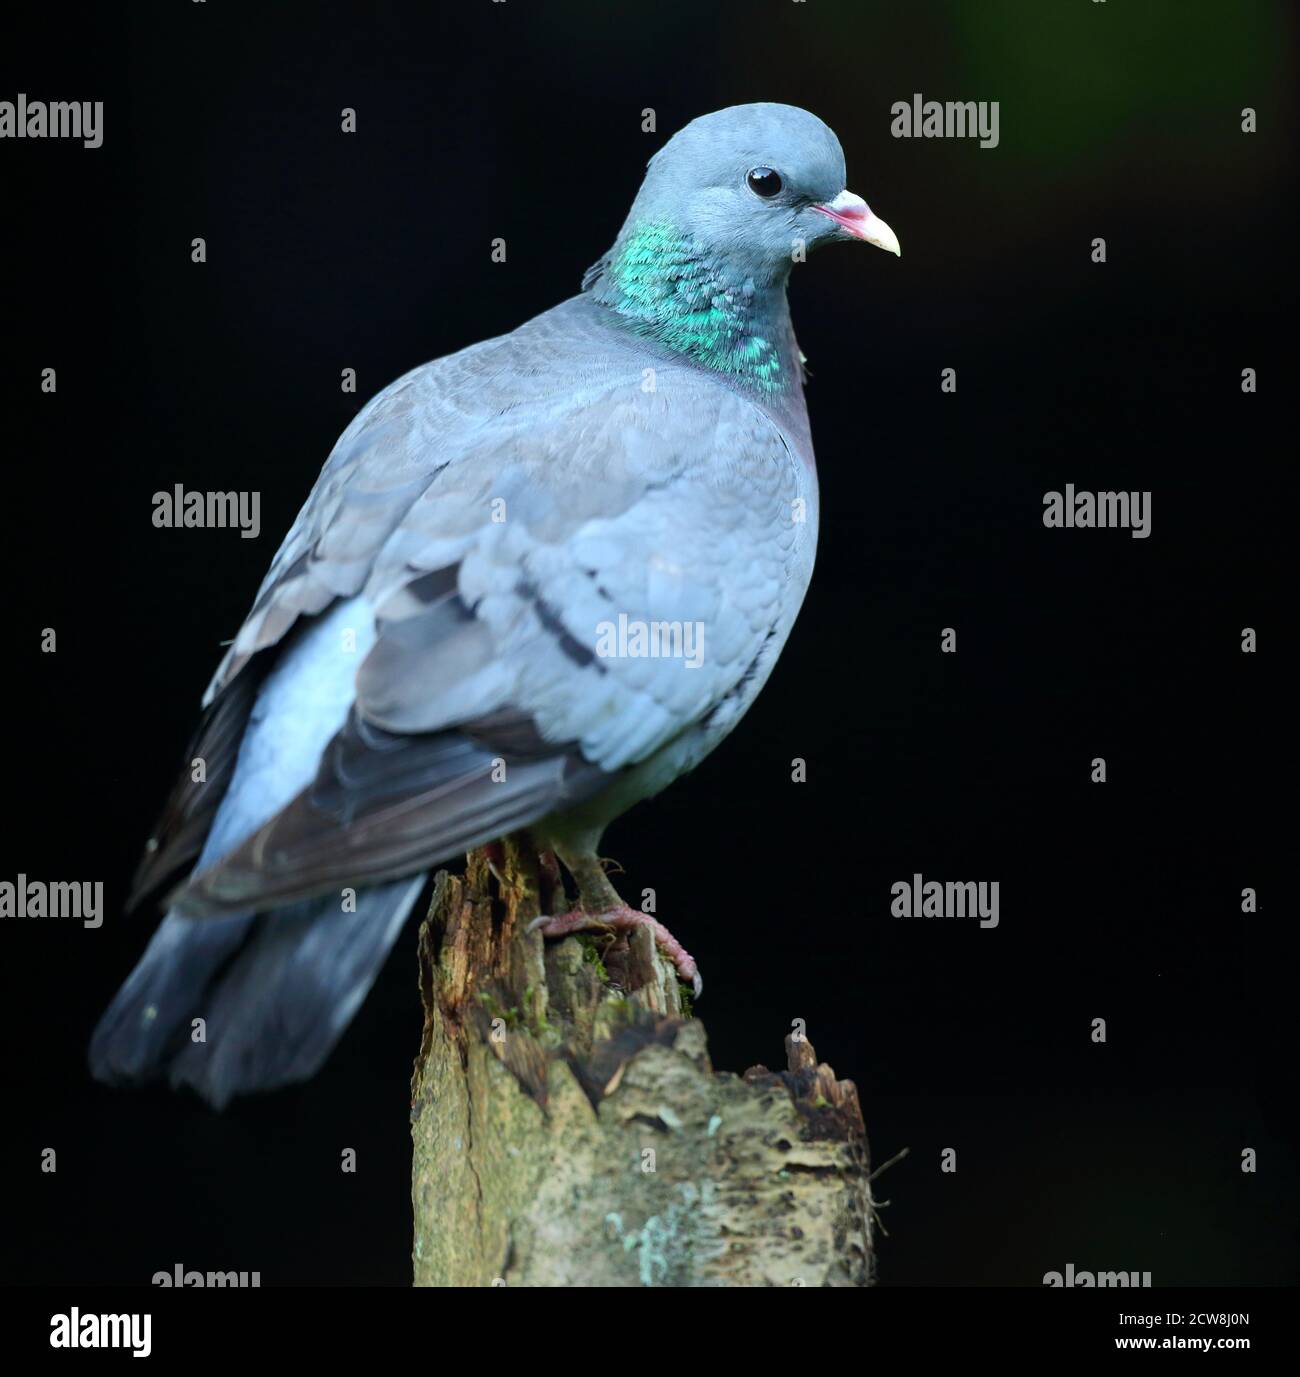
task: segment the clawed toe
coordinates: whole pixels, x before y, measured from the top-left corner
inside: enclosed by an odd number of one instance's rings
[[[697,999],[702,994],[703,982],[695,961],[668,929],[651,916],[624,906],[598,913],[577,910],[555,916],[543,915],[528,923],[527,932],[541,931],[546,938],[556,939],[585,931],[600,930],[609,931],[627,930],[637,926],[650,926],[659,951],[671,961],[680,979],[691,986]]]

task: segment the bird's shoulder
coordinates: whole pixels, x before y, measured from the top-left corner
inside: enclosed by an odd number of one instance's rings
[[[335,600],[365,592],[377,606],[389,602],[407,586],[440,569],[458,569],[463,580],[493,562],[497,580],[524,566],[573,562],[593,543],[619,547],[618,563],[637,567],[690,547],[700,577],[714,578],[713,558],[734,558],[748,541],[752,566],[776,574],[802,533],[788,518],[808,489],[810,467],[800,455],[800,437],[752,399],[682,361],[661,357],[606,323],[600,308],[579,295],[503,335],[413,369],[370,400],[340,437],[270,569],[207,694],[210,701],[258,651],[277,643],[301,617],[318,614]]]

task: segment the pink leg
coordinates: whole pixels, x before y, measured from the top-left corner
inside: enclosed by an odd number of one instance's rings
[[[697,998],[702,993],[703,983],[694,959],[666,927],[651,916],[621,904],[599,912],[589,912],[580,909],[554,916],[544,916],[532,921],[529,930],[540,930],[546,938],[557,938],[589,930],[626,930],[642,925],[650,927],[660,951],[673,963],[681,979],[691,984]]]

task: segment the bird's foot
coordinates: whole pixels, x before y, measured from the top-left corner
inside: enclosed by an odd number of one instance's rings
[[[639,926],[649,926],[660,952],[672,962],[680,978],[691,986],[697,998],[702,994],[703,983],[695,961],[666,927],[649,915],[620,904],[597,912],[578,909],[555,916],[541,916],[529,924],[529,931],[540,930],[546,938],[558,938],[586,931],[626,931]]]

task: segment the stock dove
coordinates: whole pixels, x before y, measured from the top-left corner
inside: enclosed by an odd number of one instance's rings
[[[607,823],[695,766],[736,725],[770,674],[800,607],[813,569],[818,513],[816,473],[786,287],[792,263],[823,242],[859,239],[899,253],[894,233],[846,188],[843,152],[829,127],[797,107],[755,103],[696,118],[655,154],[614,247],[587,272],[581,293],[507,334],[414,369],[366,404],[338,441],[206,693],[205,714],[187,757],[206,761],[206,783],[178,782],[138,871],[132,903],[164,893],[169,912],[92,1036],[91,1071],[112,1084],[167,1077],[221,1107],[233,1096],[306,1078],[318,1068],[355,1014],[434,865],[521,828],[564,863],[579,887],[578,909],[543,923],[554,936],[599,918],[613,926],[648,920],[623,906],[595,856]],[[699,980],[694,963],[663,927],[653,926],[684,978]],[[191,1019],[203,1017],[207,1041],[191,1041]]]

